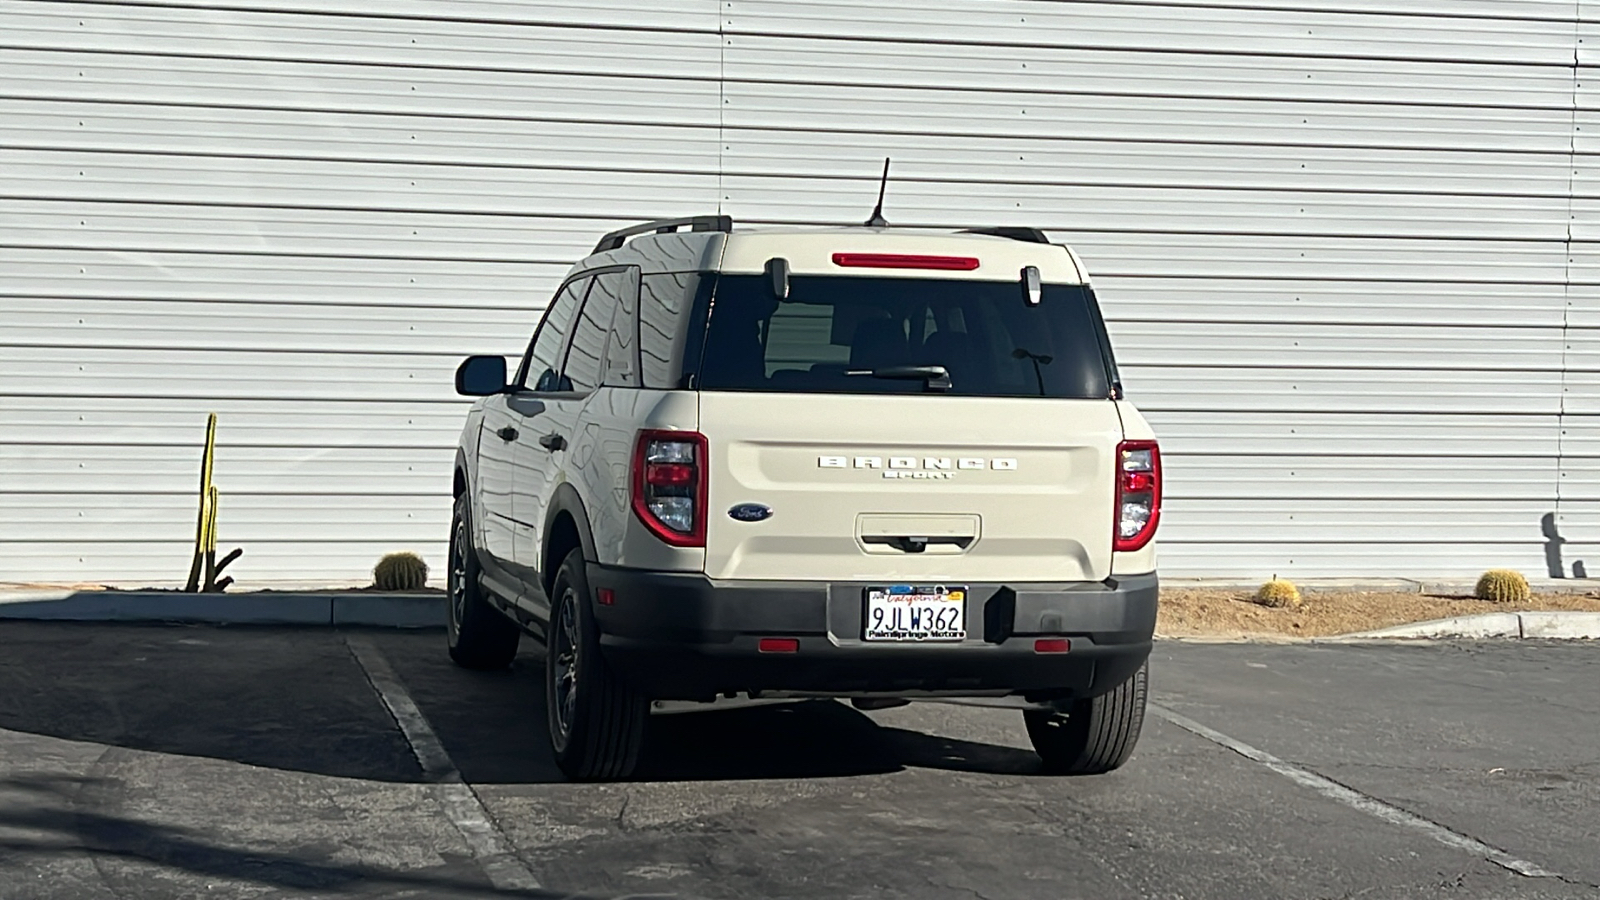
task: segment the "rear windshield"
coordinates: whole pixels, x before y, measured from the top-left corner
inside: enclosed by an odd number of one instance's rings
[[[1110,396],[1114,375],[1103,325],[1090,290],[1080,285],[1044,285],[1041,303],[1030,306],[1019,282],[791,275],[789,297],[779,300],[767,275],[722,275],[711,295],[695,384],[702,389],[818,393],[922,393],[939,388],[903,369],[910,366],[941,366],[948,372],[950,395],[1102,399]]]

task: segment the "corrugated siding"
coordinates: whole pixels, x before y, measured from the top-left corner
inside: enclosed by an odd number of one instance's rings
[[[1129,390],[1163,437],[1169,480],[1162,567],[1168,575],[1463,575],[1500,563],[1543,573],[1555,529],[1566,569],[1600,547],[1600,130],[1593,80],[1600,11],[1549,0],[1122,2],[721,0],[560,3],[421,0],[300,2],[0,3],[0,580],[176,580],[187,570],[199,441],[207,411],[220,413],[221,543],[246,547],[240,581],[360,579],[380,552],[410,546],[439,566],[449,512],[448,467],[464,405],[449,389],[453,365],[467,352],[517,352],[564,269],[617,221],[720,209],[743,221],[825,223],[865,219],[883,155],[895,157],[887,216],[902,225],[1029,224],[1074,244],[1095,274]]]
[[[1540,573],[1544,561],[1541,517],[1555,511],[1562,415],[1577,12],[1573,3],[1334,3],[734,2],[726,11],[725,208],[737,218],[813,221],[858,219],[870,196],[874,157],[895,156],[888,217],[901,224],[997,222],[1040,225],[1077,246],[1097,278],[1129,390],[1163,438],[1169,476],[1161,562],[1167,575],[1464,575],[1501,563]]]
[[[1564,345],[1564,368],[1559,497],[1546,551],[1568,571],[1587,575],[1590,568],[1600,577],[1600,86],[1594,82],[1600,71],[1596,42],[1600,40],[1600,2],[1582,0],[1578,32],[1570,247],[1568,251],[1567,324]]]
[[[465,405],[450,389],[454,365],[468,352],[519,353],[552,287],[602,230],[624,221],[717,205],[720,50],[715,2],[574,4],[440,0],[370,3],[56,3],[0,2],[0,504],[0,580],[175,580],[184,576],[194,529],[199,444],[207,411],[219,412],[220,543],[247,549],[230,573],[249,581],[362,579],[382,551],[414,547],[440,569],[449,513],[449,468]]]

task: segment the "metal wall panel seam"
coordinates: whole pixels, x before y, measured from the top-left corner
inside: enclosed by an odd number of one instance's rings
[[[1553,577],[1566,577],[1565,565],[1559,552],[1560,529],[1564,515],[1563,502],[1566,498],[1565,483],[1568,475],[1566,457],[1569,450],[1568,431],[1565,420],[1569,409],[1568,397],[1571,390],[1569,364],[1573,269],[1575,258],[1573,244],[1575,235],[1574,220],[1578,157],[1578,141],[1582,54],[1581,23],[1584,0],[1574,0],[1575,21],[1573,26],[1571,156],[1567,170],[1569,174],[1566,248],[1567,254],[1563,293],[1562,369],[1556,455],[1558,465],[1554,481],[1551,519],[1541,523],[1546,535],[1557,548],[1556,554],[1549,558],[1547,574]]]
[[[1216,7],[1236,8],[1243,7],[1289,12],[1310,11],[1351,14],[1378,13],[1398,17],[1409,16],[1421,19],[1443,16],[1496,20],[1563,23],[1572,21],[1572,0],[1518,0],[1515,14],[1507,12],[1501,0],[1408,0],[1406,8],[1397,8],[1393,0],[1320,0],[1314,3],[1289,0],[1081,0],[1085,2],[1121,4],[1143,4],[1159,6],[1205,9]]]
[[[711,0],[673,3],[663,14],[662,4],[649,0],[627,3],[608,0],[601,8],[592,3],[544,3],[525,0],[392,0],[377,14],[365,0],[324,0],[313,5],[291,5],[276,3],[221,2],[217,0],[77,0],[84,8],[103,7],[119,10],[128,7],[215,12],[318,15],[335,24],[342,21],[359,22],[373,17],[416,24],[458,23],[637,32],[667,32],[708,31],[683,27],[684,7],[700,6],[701,15],[714,13],[717,5]],[[597,17],[596,9],[607,9],[627,17],[623,22],[616,16]],[[536,10],[544,11],[544,18],[530,15]],[[651,14],[661,15],[652,22]]]
[[[1423,32],[1412,19],[1399,27],[1384,27],[1382,15],[1355,17],[1295,11],[1290,17],[1230,8],[1215,18],[1224,28],[1210,29],[1174,16],[1142,15],[1155,7],[1122,6],[1124,17],[1136,11],[1143,17],[1129,22],[1125,32],[1107,28],[1103,37],[1084,25],[1095,20],[1089,4],[988,3],[977,6],[956,1],[941,15],[925,8],[920,19],[902,7],[788,2],[781,7],[743,4],[766,13],[763,27],[746,26],[734,32],[753,36],[829,38],[876,42],[1045,47],[1058,49],[1151,47],[1165,51],[1216,52],[1219,48],[1239,52],[1230,42],[1239,40],[1257,54],[1298,58],[1340,57],[1379,60],[1424,58],[1437,63],[1481,62],[1488,53],[1499,52],[1499,59],[1529,65],[1564,66],[1565,42],[1552,41],[1545,23],[1508,20],[1492,24],[1463,20],[1479,27],[1458,32],[1480,38],[1476,54],[1418,53],[1448,45],[1454,34],[1441,26],[1449,17],[1435,17],[1435,26]],[[1053,17],[1060,32],[1072,35],[1072,41],[1042,41],[1036,36],[1051,26]],[[1374,33],[1399,35],[1390,47],[1373,40]],[[1340,53],[1322,48],[1341,42],[1349,48]],[[1519,34],[1507,25],[1532,25]],[[1371,25],[1352,24],[1352,18],[1373,20]],[[789,12],[787,19],[779,19],[778,9]],[[1517,45],[1513,34],[1529,42]],[[1373,52],[1374,45],[1382,46],[1386,52]],[[806,16],[801,10],[819,10]]]

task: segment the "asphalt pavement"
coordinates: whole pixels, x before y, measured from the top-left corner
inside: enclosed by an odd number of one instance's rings
[[[714,898],[1600,898],[1600,645],[1529,641],[1405,644],[1159,644],[1151,668],[1156,707],[1132,762],[1113,775],[1078,779],[1041,774],[1016,712],[931,704],[867,713],[827,702],[655,718],[651,757],[637,781],[606,785],[564,783],[545,748],[540,654],[528,645],[510,673],[473,673],[450,666],[438,631],[0,622],[0,899],[672,896]]]

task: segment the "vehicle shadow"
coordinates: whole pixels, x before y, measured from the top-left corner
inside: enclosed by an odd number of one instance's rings
[[[708,780],[815,777],[888,773],[913,767],[1000,774],[1027,774],[1040,772],[1042,763],[1035,754],[1014,748],[943,737],[881,725],[841,702],[812,701],[798,704],[658,717],[652,723],[650,755],[639,776],[651,780]]]
[[[634,779],[644,781],[700,781],[782,779],[883,774],[916,767],[1012,775],[1036,773],[1043,767],[1035,754],[1015,748],[954,739],[883,725],[842,702],[818,700],[777,705],[651,716],[644,759]],[[565,781],[554,761],[545,734],[547,714],[540,649],[523,650],[510,672],[469,672],[429,658],[409,658],[401,674],[464,778],[471,783],[532,783]],[[448,692],[431,690],[436,678],[450,685]]]
[[[391,782],[422,781],[421,768],[339,635],[329,628],[254,628],[72,622],[4,621],[0,631],[0,729],[144,751],[230,760],[261,767]]]
[[[231,760],[255,766],[388,782],[426,781],[409,746],[345,642],[349,633],[326,628],[258,628],[10,621],[0,626],[0,729],[148,751]],[[654,717],[640,780],[671,781],[829,777],[877,774],[916,768],[1019,774],[1039,771],[1037,756],[1015,748],[956,740],[884,725],[840,702],[814,702]],[[526,646],[510,671],[474,673],[449,663],[441,632],[372,631],[362,633],[378,646],[468,783],[532,784],[564,781],[546,742],[542,649]]]

